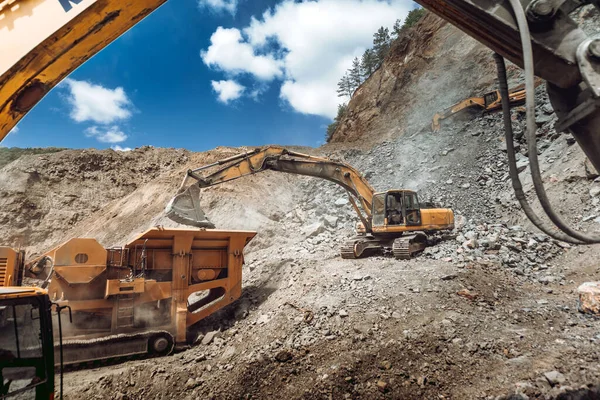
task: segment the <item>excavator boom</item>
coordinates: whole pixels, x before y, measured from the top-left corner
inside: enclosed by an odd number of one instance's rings
[[[235,180],[242,177],[270,170],[299,175],[312,176],[328,180],[341,186],[347,191],[360,218],[365,224],[370,219],[371,215],[373,196],[375,191],[362,175],[351,166],[340,161],[336,161],[292,151],[278,146],[271,146],[244,153],[187,172],[177,194],[167,205],[166,213],[169,218],[179,223],[202,227],[210,227],[210,222],[206,220],[204,214],[199,207],[198,201],[200,188],[205,188]],[[200,176],[199,172],[221,165],[226,165],[206,176]],[[187,183],[190,177],[198,182],[188,187]],[[366,218],[356,205],[355,198],[366,215]]]
[[[443,111],[435,114],[432,121],[432,131],[435,132],[439,131],[441,128],[441,121],[450,117],[467,109],[475,108],[481,110],[485,109],[485,99],[481,97],[472,97],[461,101],[455,104]]]
[[[4,138],[19,121],[26,114],[56,85],[78,67],[152,12],[167,0],[0,0],[0,141]]]

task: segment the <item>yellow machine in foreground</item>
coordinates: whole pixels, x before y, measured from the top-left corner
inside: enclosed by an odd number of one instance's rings
[[[50,400],[54,399],[54,350],[51,308],[51,303],[45,290],[37,288],[19,287],[0,287],[0,398],[21,399],[41,399]]]
[[[470,97],[455,104],[442,111],[435,114],[432,120],[432,131],[437,133],[441,128],[441,121],[454,116],[467,110],[476,110],[482,112],[490,112],[497,111],[502,109],[502,98],[499,90],[495,90],[485,94],[481,97]],[[524,104],[526,99],[526,92],[523,85],[519,85],[509,91],[509,102],[511,107]]]
[[[186,344],[188,328],[240,297],[242,284],[243,248],[255,236],[255,232],[188,229],[172,229],[152,228],[121,248],[104,249],[95,239],[73,239],[49,251],[26,265],[26,276],[44,281],[50,300],[60,307],[69,307],[72,313],[72,323],[65,325],[63,347],[65,364],[77,363],[147,353],[161,355],[170,353],[175,344]]]
[[[24,251],[17,251],[11,248],[5,247],[0,247],[0,287],[21,286],[23,274],[24,262],[24,258],[25,256]]]
[[[212,227],[211,223],[204,218],[204,214],[199,206],[199,197],[200,189],[231,181],[242,177],[269,170],[316,177],[331,181],[343,187],[348,193],[350,201],[362,224],[357,236],[346,243],[341,250],[342,258],[357,258],[376,253],[390,253],[398,259],[407,259],[423,250],[432,241],[431,234],[435,232],[454,229],[454,215],[451,209],[428,208],[421,206],[417,194],[410,190],[389,190],[385,192],[377,193],[362,175],[351,166],[345,163],[299,153],[278,146],[270,146],[234,156],[197,169],[188,171],[177,196],[167,206],[167,216],[179,223],[203,227]],[[222,165],[217,171],[202,177],[198,172]],[[190,177],[198,182],[186,189],[186,183]]]

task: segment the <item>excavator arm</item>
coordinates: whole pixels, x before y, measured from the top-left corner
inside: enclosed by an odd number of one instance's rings
[[[152,12],[167,0],[0,0],[0,141],[4,138],[19,121],[26,114],[56,85],[78,67]]]
[[[439,131],[441,128],[441,121],[469,108],[477,108],[482,110],[485,109],[485,102],[484,98],[478,97],[471,97],[453,105],[440,113],[436,113],[433,118],[432,123],[432,131],[435,132]]]
[[[363,224],[370,227],[374,189],[359,172],[349,165],[340,161],[336,161],[292,151],[279,146],[270,146],[237,155],[193,170],[188,170],[177,194],[167,207],[167,216],[177,222],[199,226],[199,216],[201,221],[200,226],[206,227],[207,223],[203,221],[204,215],[198,208],[197,197],[201,188],[206,188],[235,180],[243,177],[270,170],[298,175],[310,176],[325,179],[340,185],[348,192],[351,201]],[[218,170],[205,176],[201,176],[199,172],[220,166]],[[197,182],[189,187],[188,182],[191,178]],[[361,208],[363,212],[358,208],[357,201]]]

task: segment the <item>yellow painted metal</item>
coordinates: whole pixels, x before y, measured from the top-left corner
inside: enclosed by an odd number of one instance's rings
[[[203,268],[198,270],[196,274],[199,281],[207,281],[215,279],[217,277],[221,270],[219,269],[213,269]]]
[[[461,101],[457,103],[440,113],[436,113],[433,118],[432,125],[432,131],[436,132],[441,129],[441,120],[448,118],[460,112],[470,108],[474,108],[485,109],[485,99],[482,97],[473,97]]]
[[[441,112],[436,113],[432,120],[432,131],[437,133],[441,128],[441,121],[459,113],[467,109],[477,109],[488,112],[500,110],[502,98],[499,90],[495,90],[485,94],[481,97],[472,97],[461,101],[453,105]],[[526,99],[526,92],[523,85],[520,85],[509,90],[509,102],[511,106],[513,106],[524,103]],[[543,82],[536,78],[535,86],[537,86]]]
[[[269,170],[299,175],[311,176],[331,181],[345,188],[348,192],[351,203],[361,221],[358,233],[379,235],[387,239],[391,236],[399,236],[404,232],[449,230],[454,228],[454,215],[451,209],[430,209],[426,208],[409,211],[415,213],[420,213],[422,223],[418,224],[399,223],[391,224],[386,217],[383,224],[375,226],[373,222],[373,204],[375,196],[394,194],[415,194],[413,190],[399,189],[380,193],[376,193],[371,185],[355,168],[343,162],[296,152],[279,146],[268,146],[247,153],[243,153],[204,167],[191,171],[183,182],[181,191],[190,178],[197,179],[199,188],[205,188],[231,181],[250,175]],[[219,165],[219,169],[204,176],[199,176],[199,172]],[[172,203],[173,209],[177,209],[177,196]]]
[[[358,171],[348,164],[341,162],[297,152],[278,146],[268,146],[249,153],[247,155],[241,154],[235,162],[224,167],[206,177],[206,179],[200,182],[200,187],[207,187],[235,180],[239,178],[268,170],[272,170],[295,174],[312,176],[330,180],[343,187],[356,196],[366,214],[370,218],[371,207],[370,203],[374,190],[368,182]]]
[[[86,266],[106,266],[107,252],[95,239],[85,238],[75,238],[69,240],[61,245],[54,248],[28,263],[32,264],[36,261],[46,256],[50,257],[53,261],[53,266],[69,266],[73,265]]]
[[[54,87],[69,74],[165,2],[167,0],[0,0],[0,139],[1,141],[23,116]]]
[[[111,296],[126,294],[137,294],[144,293],[146,288],[145,287],[146,283],[151,283],[142,278],[138,278],[130,281],[126,280],[110,279],[106,281],[106,285],[105,298],[109,298]]]
[[[9,247],[3,246],[0,249],[0,287],[5,287],[12,286],[16,285],[16,275],[18,272],[19,254],[20,253]]]
[[[383,226],[373,226],[372,232],[377,234],[396,233],[400,233],[416,231],[432,231],[449,230],[454,229],[454,215],[451,209],[421,209],[421,224],[417,225],[390,225],[388,222],[387,217]]]
[[[8,287],[0,287],[0,300],[6,300],[11,299],[33,297],[31,296],[47,295],[47,290],[36,287],[18,287],[10,286]]]
[[[243,255],[243,249],[256,233],[251,231],[235,231],[184,229],[172,229],[152,228],[125,246],[131,250],[144,245],[149,253],[152,248],[165,247],[165,240],[170,242],[172,258],[172,270],[171,315],[177,342],[183,342],[187,331],[187,327],[191,326],[212,313],[236,300],[241,294]],[[217,294],[225,293],[221,296],[214,296],[208,295],[209,302],[193,312],[188,311],[195,308],[197,304],[189,302],[190,296],[195,292],[212,291]],[[225,278],[215,274],[212,280],[206,280],[199,277],[201,271],[214,271],[217,266],[226,271]],[[206,248],[207,243],[212,245],[211,249]],[[225,258],[220,258],[221,251]],[[209,256],[203,258],[204,253]]]
[[[68,266],[54,267],[54,273],[57,274],[58,278],[66,281],[69,285],[76,284],[88,284],[95,279],[107,269],[106,265],[101,265],[99,266],[78,266],[75,268]]]

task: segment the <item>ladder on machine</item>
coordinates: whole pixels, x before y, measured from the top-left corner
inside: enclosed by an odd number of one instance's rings
[[[117,309],[117,318],[116,320],[117,328],[129,328],[134,326],[134,294],[118,294],[116,303]]]

